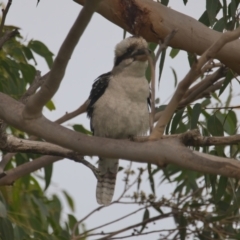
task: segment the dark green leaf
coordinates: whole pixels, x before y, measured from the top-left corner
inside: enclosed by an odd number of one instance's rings
[[[225,20],[226,19],[222,18],[218,20],[214,26],[213,29],[220,32],[224,32],[223,31],[225,27]]]
[[[28,60],[33,60],[36,66],[37,63],[31,50],[27,47],[23,46],[23,51],[25,55]]]
[[[206,8],[208,15],[210,23],[210,25],[213,25],[214,24],[216,20],[216,16],[218,12],[219,8],[219,0],[207,0],[206,3]]]
[[[77,223],[77,219],[73,216],[74,215],[68,214],[69,225],[70,229],[73,229],[76,223]],[[76,234],[79,234],[79,228],[76,229]]]
[[[186,5],[188,1],[189,0],[183,0],[184,4]]]
[[[207,26],[210,26],[210,21],[208,16],[208,12],[206,10],[199,19],[198,21],[202,23]]]
[[[220,98],[220,96],[224,91],[229,84],[233,78],[234,76],[232,71],[230,70],[229,70],[226,75],[226,77],[222,86],[219,92],[218,98],[219,96]]]
[[[74,202],[73,200],[66,191],[63,191],[63,193],[68,203],[68,204],[72,211],[76,210],[75,209]]]
[[[29,64],[19,63],[19,66],[23,76],[23,80],[24,78],[25,82],[29,83],[33,83],[32,82],[36,74],[36,70],[33,66]]]
[[[8,219],[4,218],[1,218],[0,216],[0,234],[1,240],[11,240],[9,239],[13,240],[14,238],[14,231],[11,223]]]
[[[235,19],[236,12],[237,8],[235,0],[232,0],[230,4],[229,5],[230,9],[230,13],[229,14],[231,15],[232,19]]]
[[[46,46],[46,45],[39,41],[33,40],[29,42],[28,47],[34,51],[36,53],[44,58],[45,58],[45,59],[47,63],[49,68],[51,68],[53,63],[53,54]]]
[[[171,134],[174,134],[176,131],[178,125],[182,118],[182,117],[184,110],[184,109],[180,110],[175,114],[175,116],[173,118],[171,129]]]
[[[219,182],[215,198],[215,201],[218,202],[220,201],[222,196],[225,194],[228,181],[228,178],[223,176],[221,176]]]
[[[160,58],[159,71],[159,76],[158,81],[160,84],[160,81],[163,69],[165,60],[166,53],[166,49],[164,50],[163,50]]]
[[[49,187],[51,181],[53,166],[53,164],[51,164],[47,165],[45,168],[44,166],[45,181],[45,187],[44,191],[45,190]]]
[[[161,3],[166,6],[168,5],[169,1],[170,0],[161,0]]]
[[[148,47],[151,52],[154,52],[156,48],[158,45],[157,43],[151,42],[149,44],[148,42]]]
[[[155,195],[155,185],[153,175],[151,169],[151,164],[148,163],[148,170],[149,178],[150,186],[154,195]]]
[[[201,104],[197,103],[198,104],[195,104],[192,111],[191,122],[191,129],[193,129],[197,128],[198,121],[201,111]]]
[[[78,124],[74,124],[76,125],[73,125],[73,129],[76,131],[89,135],[92,135],[92,133],[88,130],[83,127],[83,125]]]
[[[178,54],[180,50],[181,49],[176,49],[172,48],[170,52],[170,54],[169,54],[172,59],[175,58]]]
[[[144,221],[148,219],[149,219],[150,215],[149,210],[147,209],[144,211],[143,220]],[[141,230],[138,232],[141,233],[143,231],[146,225],[147,224],[143,224]]]
[[[172,73],[173,71],[174,79],[174,87],[176,87],[178,82],[176,71],[171,67]]]
[[[207,127],[209,132],[214,136],[223,136],[223,126],[219,120],[215,115],[213,115],[209,117],[207,121]]]
[[[6,218],[7,216],[7,210],[5,205],[1,200],[0,202],[0,217],[2,218]]]

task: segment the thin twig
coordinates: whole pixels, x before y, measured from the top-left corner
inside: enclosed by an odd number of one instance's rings
[[[4,25],[5,23],[6,17],[12,3],[12,0],[9,0],[5,9],[2,9],[2,14],[3,12],[2,16],[2,20],[0,26],[0,37],[2,37]]]
[[[114,223],[122,220],[130,216],[135,214],[140,211],[149,207],[150,206],[146,206],[141,208],[140,208],[126,215],[123,215],[125,216],[119,218],[107,223],[94,228],[86,231],[81,234],[77,236],[74,236],[74,239],[78,239],[84,236],[86,236],[87,233],[91,232],[103,227],[110,225]],[[94,235],[96,234],[88,234],[87,237],[89,237]]]
[[[81,114],[85,112],[86,112],[88,104],[89,104],[89,102],[87,99],[79,108],[69,113],[67,113],[55,121],[55,123],[61,124]]]
[[[152,132],[153,128],[155,112],[155,90],[156,80],[155,74],[156,64],[159,58],[161,53],[168,47],[169,43],[173,37],[174,37],[177,32],[176,28],[175,30],[171,31],[164,40],[163,42],[159,41],[159,47],[155,57],[154,62],[150,56],[148,57],[148,61],[150,66],[151,72],[151,107],[150,124],[150,133]]]
[[[98,239],[99,240],[106,240],[111,239],[111,237],[116,235],[118,234],[134,228],[140,226],[145,225],[151,222],[155,222],[154,221],[169,217],[174,214],[171,212],[165,214],[159,215],[155,217],[150,218],[136,224],[128,226],[128,227],[118,230],[102,238]]]

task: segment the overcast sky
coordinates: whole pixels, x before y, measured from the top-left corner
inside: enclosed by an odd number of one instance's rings
[[[88,97],[93,81],[101,74],[107,72],[112,69],[114,47],[123,38],[123,30],[108,21],[96,13],[81,39],[74,53],[68,66],[66,74],[59,90],[53,99],[57,109],[56,111],[50,112],[45,109],[44,113],[49,119],[54,120],[58,118],[68,111],[72,111],[79,107]],[[46,44],[55,55],[81,8],[81,6],[72,1],[62,0],[41,0],[37,8],[36,6],[37,0],[14,0],[7,17],[6,23],[17,26],[21,28],[21,34],[25,37],[26,42],[32,39],[39,40]],[[75,215],[79,219],[83,217],[92,210],[98,206],[95,197],[96,180],[92,173],[86,168],[80,164],[74,163],[68,160],[64,160],[54,164],[53,181],[53,185],[50,189],[49,193],[58,193],[59,189],[65,189],[73,197],[76,207]],[[161,103],[166,103],[173,92],[174,82],[174,78],[170,67],[174,68],[177,73],[179,81],[185,75],[189,68],[186,56],[184,52],[175,57],[174,61],[168,58],[163,72],[160,89],[155,96],[160,97]],[[136,208],[132,206],[112,206],[96,214],[86,222],[88,228],[93,227],[110,220],[120,217],[126,212]],[[169,6],[174,9],[198,19],[203,12],[205,1],[194,0],[190,0],[186,8],[181,0],[170,1]],[[82,124],[89,129],[89,120],[84,113],[83,115],[72,120],[68,123],[63,124],[66,126],[75,123]],[[114,198],[118,198],[123,188],[123,174],[118,174],[117,184]],[[171,187],[164,185],[157,185],[158,197],[171,193]],[[38,58],[38,64],[37,68],[43,74],[48,71],[47,65],[43,59]],[[123,225],[118,224],[118,227],[140,221],[143,213],[125,221]],[[165,228],[173,224],[171,219],[168,221],[163,221],[158,227]],[[150,188],[146,177],[143,179],[145,192],[151,193]],[[70,211],[64,203],[63,213],[67,214]],[[121,161],[121,165],[130,163],[126,161]],[[155,181],[159,184],[159,175]],[[134,168],[139,165],[134,164]],[[137,239],[147,239],[143,237]]]

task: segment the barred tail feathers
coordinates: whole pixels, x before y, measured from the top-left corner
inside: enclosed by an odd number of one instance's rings
[[[118,159],[99,159],[99,164],[98,168],[99,172],[98,181],[96,191],[96,197],[98,204],[107,206],[111,203],[114,193],[116,178],[118,170]]]

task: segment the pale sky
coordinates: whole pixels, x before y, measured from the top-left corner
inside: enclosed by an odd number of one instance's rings
[[[59,90],[53,99],[56,106],[57,110],[50,112],[45,109],[44,113],[49,119],[54,120],[58,118],[68,111],[72,111],[79,107],[88,97],[93,81],[101,74],[111,70],[113,62],[113,52],[115,45],[123,38],[123,30],[108,21],[96,13],[77,46],[68,66],[67,71]],[[41,0],[37,8],[36,6],[37,0],[14,0],[7,17],[6,23],[15,26],[21,27],[21,34],[25,37],[27,41],[31,39],[39,40],[46,44],[55,55],[81,8],[81,6],[72,1],[62,0]],[[77,219],[81,219],[92,210],[98,206],[95,196],[96,180],[90,170],[80,164],[75,163],[68,160],[64,160],[54,164],[53,183],[48,192],[49,194],[54,193],[58,194],[60,189],[64,189],[73,197],[76,207],[75,215]],[[156,97],[160,97],[161,103],[166,103],[173,92],[174,82],[174,78],[170,67],[173,67],[177,73],[178,80],[182,79],[189,69],[189,65],[186,57],[186,53],[182,52],[173,61],[168,57],[165,63],[163,74],[161,80],[160,91],[156,92]],[[137,206],[123,206],[119,205],[107,208],[96,214],[86,222],[87,229],[120,217],[129,212],[137,208]],[[169,7],[198,19],[203,12],[205,1],[194,0],[190,0],[186,8],[181,0],[170,0]],[[172,189],[169,185],[159,185],[160,174],[156,178],[158,197],[171,193]],[[113,228],[106,228],[108,231],[141,221],[142,217],[142,213],[126,220],[123,224],[119,224]],[[89,120],[84,114],[63,125],[68,126],[71,124],[82,124],[89,129]],[[123,188],[123,175],[119,173],[114,197],[115,199],[120,195]],[[38,57],[38,64],[37,69],[44,74],[48,71],[45,61]],[[157,228],[165,228],[173,226],[172,220],[164,221],[157,223]],[[144,189],[147,193],[151,192],[147,179],[147,175],[145,175],[144,181]],[[63,212],[66,214],[70,212],[69,208],[64,204]],[[124,165],[129,164],[129,161],[121,161],[120,165]],[[134,167],[139,166],[145,167],[145,165],[138,164],[134,164]],[[89,160],[94,164],[97,160]],[[146,237],[140,237],[137,239],[146,239]]]

